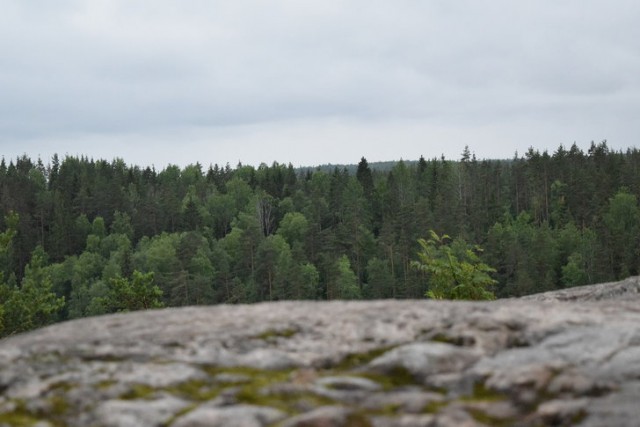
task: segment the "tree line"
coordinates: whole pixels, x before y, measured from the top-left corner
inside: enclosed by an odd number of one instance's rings
[[[613,151],[602,141],[584,152],[574,144],[568,149],[562,146],[551,154],[533,149],[507,160],[478,160],[467,147],[458,160],[440,158],[399,161],[378,170],[363,158],[353,168],[296,169],[291,165],[227,166],[194,164],[181,168],[172,164],[161,170],[128,165],[121,159],[111,161],[69,156],[54,156],[48,164],[23,156],[0,165],[0,318],[4,335],[61,320],[137,308],[297,299],[421,298],[436,289],[427,268],[416,268],[422,240],[433,230],[435,236],[452,236],[453,247],[478,247],[478,260],[491,271],[493,291],[500,298],[618,279],[638,273],[640,248],[640,213],[637,198],[640,193],[640,150]]]

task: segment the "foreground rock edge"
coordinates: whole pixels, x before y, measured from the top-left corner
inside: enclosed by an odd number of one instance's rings
[[[68,322],[0,341],[0,425],[149,426],[234,425],[390,425],[635,425],[639,414],[636,401],[640,391],[640,310],[637,277],[623,281],[574,291],[589,298],[547,295],[518,300],[505,300],[488,303],[416,301],[330,302],[296,302],[173,309],[115,315]]]

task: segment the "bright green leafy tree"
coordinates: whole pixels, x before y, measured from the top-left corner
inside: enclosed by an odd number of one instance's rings
[[[131,280],[120,277],[111,279],[107,296],[103,298],[102,302],[107,312],[133,311],[163,307],[162,298],[163,291],[154,283],[154,276],[153,272],[144,274],[138,271],[134,271]]]
[[[481,249],[477,246],[470,246],[460,240],[451,240],[449,236],[445,235],[440,236],[431,229],[429,240],[418,239],[421,249],[418,253],[419,260],[412,263],[415,268],[429,275],[429,290],[426,295],[430,298],[435,299],[491,300],[496,298],[489,288],[497,283],[488,275],[496,270],[481,262],[477,254]]]
[[[343,255],[336,263],[337,270],[336,285],[339,299],[362,299],[361,291],[358,285],[356,276],[351,267],[350,262],[347,256]]]

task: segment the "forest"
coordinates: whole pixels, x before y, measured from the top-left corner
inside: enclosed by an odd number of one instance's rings
[[[493,294],[501,298],[619,279],[638,273],[640,248],[640,151],[634,148],[622,152],[609,149],[605,140],[584,151],[574,145],[550,153],[532,148],[507,160],[478,160],[467,147],[458,159],[436,158],[394,162],[378,169],[364,158],[354,167],[299,169],[283,164],[232,167],[197,163],[181,168],[172,164],[161,170],[128,165],[122,159],[98,160],[75,156],[53,157],[48,164],[23,156],[0,164],[0,335],[9,335],[58,321],[113,312],[154,307],[253,302],[292,299],[343,299],[422,298],[433,294],[429,275],[415,265],[421,247],[419,240],[433,233],[451,236],[452,245],[474,245],[480,261],[491,268]]]

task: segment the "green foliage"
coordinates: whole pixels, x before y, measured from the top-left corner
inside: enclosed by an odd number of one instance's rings
[[[358,285],[356,276],[351,267],[350,262],[347,256],[343,255],[336,263],[337,271],[336,282],[337,298],[344,299],[362,299],[361,291]]]
[[[20,287],[9,287],[5,284],[0,294],[2,299],[0,302],[4,305],[2,322],[3,328],[3,334],[7,335],[22,332],[52,323],[57,319],[57,314],[63,307],[65,303],[64,297],[57,297],[53,291],[51,278],[45,267],[47,262],[45,252],[40,246],[35,249],[30,262],[25,269],[25,274]]]
[[[603,217],[604,222],[606,229],[607,244],[612,262],[611,268],[616,279],[625,277],[631,274],[638,274],[638,258],[639,250],[638,246],[640,231],[640,209],[635,195],[629,193],[626,188],[622,188],[616,195],[609,200],[608,207]]]
[[[10,251],[12,242],[17,233],[19,222],[19,215],[11,210],[5,216],[5,222],[6,228],[4,232],[0,233],[0,282],[2,282],[4,275],[8,272]]]
[[[574,253],[569,256],[567,264],[562,267],[562,284],[566,287],[580,286],[588,284],[588,274],[585,268],[583,257],[580,253]]]
[[[138,271],[134,271],[131,280],[121,277],[111,279],[109,283],[108,292],[101,302],[106,312],[116,312],[142,310],[163,307],[162,298],[162,291],[158,286],[154,284],[154,273],[148,273],[144,274]]]
[[[297,212],[290,212],[285,214],[280,223],[277,234],[283,235],[282,236],[292,248],[297,243],[299,244],[303,242],[308,232],[309,227],[309,223],[304,214]]]
[[[16,234],[19,222],[19,216],[16,212],[10,211],[5,216],[5,224],[6,228],[4,232],[0,233],[0,251],[6,251],[11,241]]]
[[[258,288],[259,298],[265,300],[286,299],[290,299],[292,295],[292,284],[289,277],[293,263],[291,251],[289,246],[285,239],[279,235],[270,235],[261,242],[257,250],[256,257],[256,277]]]
[[[391,298],[395,297],[395,278],[394,278],[390,268],[389,262],[376,257],[368,261],[366,269],[368,280],[364,290],[365,296],[368,298],[373,298],[377,299],[384,298]]]
[[[133,229],[131,223],[131,218],[126,212],[122,212],[116,211],[114,214],[114,218],[111,226],[111,230],[112,234],[121,234],[127,236],[130,240],[133,236]]]
[[[0,316],[7,334],[54,321],[128,309],[127,304],[114,302],[114,287],[130,293],[136,269],[141,274],[153,273],[153,285],[163,292],[157,300],[168,306],[251,302],[281,299],[389,298],[420,298],[428,291],[438,298],[457,288],[453,297],[478,295],[455,281],[484,284],[481,265],[494,266],[496,272],[484,272],[498,283],[482,288],[502,298],[616,279],[640,273],[640,149],[614,152],[603,141],[584,152],[575,145],[549,153],[532,149],[509,160],[478,160],[467,147],[457,162],[439,158],[371,164],[362,158],[358,165],[295,170],[291,165],[227,166],[210,165],[205,174],[199,163],[182,168],[171,164],[162,170],[129,166],[121,159],[110,161],[54,156],[49,166],[23,156],[9,162],[0,161],[0,243]],[[422,231],[447,229],[452,239],[440,238],[418,244]],[[26,294],[40,295],[41,310],[33,315]],[[463,242],[482,244],[484,253]]]
[[[294,266],[291,272],[290,282],[292,287],[291,291],[290,298],[299,300],[306,299],[315,299],[319,297],[318,287],[320,280],[320,276],[318,270],[313,264],[306,262]]]
[[[582,279],[574,283],[575,277],[563,276],[563,267],[567,265],[570,256],[575,253],[580,255],[580,267],[592,283],[595,278],[594,274],[597,251],[594,232],[588,228],[579,229],[571,222],[560,228],[551,228],[549,223],[536,224],[530,214],[523,212],[515,218],[506,214],[501,221],[496,223],[490,229],[487,237],[485,261],[497,269],[496,276],[499,282],[497,293],[500,297],[525,295],[580,284]],[[578,259],[575,255],[573,260],[575,268]]]
[[[493,300],[496,296],[488,289],[498,283],[488,275],[496,270],[481,262],[476,252],[481,251],[478,246],[472,247],[459,240],[450,241],[450,237],[446,235],[440,236],[431,229],[429,240],[419,239],[421,249],[418,255],[420,261],[414,261],[412,265],[420,271],[429,274],[429,290],[426,295],[430,298],[437,299]]]
[[[107,261],[100,253],[86,251],[77,257],[70,257],[64,262],[67,266],[57,279],[64,286],[65,281],[70,283],[68,307],[68,318],[76,318],[94,314],[102,314],[102,311],[94,312],[89,312],[88,310],[93,298],[103,296],[97,284],[100,280]]]
[[[91,234],[96,236],[100,239],[104,238],[106,235],[106,228],[104,218],[100,217],[102,216],[97,216],[94,220],[92,224]]]

